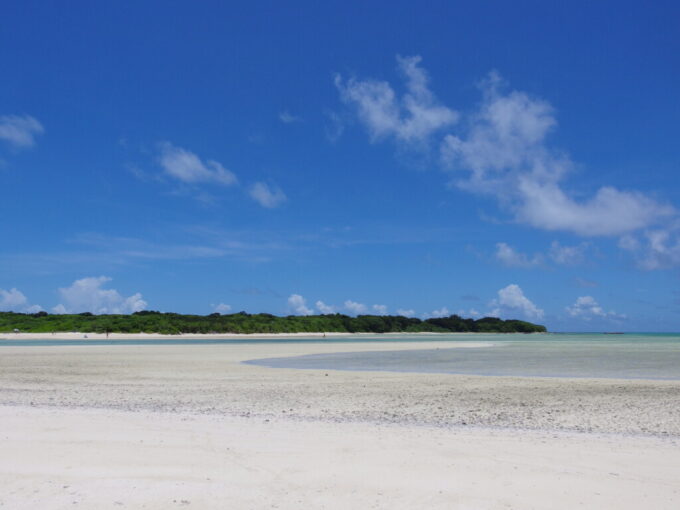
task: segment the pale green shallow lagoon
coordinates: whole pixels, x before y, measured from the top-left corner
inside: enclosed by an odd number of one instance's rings
[[[488,335],[480,334],[465,336],[466,340],[490,342],[490,346],[447,349],[444,343],[441,348],[400,351],[379,351],[356,353],[351,352],[307,355],[294,357],[251,360],[246,363],[276,368],[437,373],[500,376],[645,379],[680,380],[680,334],[639,333],[621,335],[579,334]],[[453,340],[460,340],[460,336],[451,335]]]
[[[48,338],[27,340],[13,339],[11,334],[0,334],[0,346],[30,346],[139,345],[186,345],[275,344],[288,343],[321,344],[382,343],[393,342],[406,343],[441,342],[441,348],[392,351],[350,352],[306,355],[294,357],[257,359],[245,362],[250,364],[278,368],[407,372],[507,376],[644,379],[680,380],[680,333],[628,333],[624,335],[606,335],[599,333],[584,333],[572,334],[550,333],[546,334],[448,334],[424,335],[392,334],[295,338],[291,337],[274,338],[253,336],[227,339],[203,338],[145,339],[81,339],[69,340]],[[448,349],[452,344],[478,343],[483,342],[485,346]]]

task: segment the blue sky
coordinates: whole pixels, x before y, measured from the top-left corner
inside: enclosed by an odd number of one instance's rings
[[[403,313],[421,317],[452,313],[530,319],[556,330],[680,330],[680,154],[677,138],[680,115],[680,36],[675,25],[680,11],[674,2],[323,2],[200,2],[47,3],[27,1],[5,5],[0,26],[0,190],[0,310],[74,312],[131,312],[142,308],[204,314],[219,311],[287,313]]]

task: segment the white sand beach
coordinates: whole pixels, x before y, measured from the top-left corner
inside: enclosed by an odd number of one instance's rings
[[[469,341],[459,344],[432,341],[412,343],[285,344],[3,347],[0,351],[0,506],[13,509],[108,508],[331,508],[442,508],[479,509],[522,508],[674,509],[680,506],[677,467],[680,463],[680,381],[511,378],[403,373],[275,369],[242,364],[247,359],[327,352],[438,348],[475,345]]]

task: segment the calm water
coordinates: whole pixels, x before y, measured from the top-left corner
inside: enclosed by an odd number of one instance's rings
[[[252,360],[246,363],[279,368],[361,370],[518,376],[577,377],[664,379],[680,380],[680,334],[638,333],[621,335],[581,334],[486,335],[482,334],[460,335],[376,335],[293,338],[276,339],[256,336],[236,339],[194,339],[188,338],[159,340],[149,339],[107,340],[58,340],[48,337],[36,340],[16,340],[9,334],[0,334],[0,346],[165,345],[184,345],[314,343],[337,344],[378,342],[420,342],[441,341],[442,348],[399,351],[324,354]],[[462,349],[446,349],[448,342],[486,342],[488,347],[469,347]]]
[[[471,335],[468,340],[487,341],[493,345],[486,347],[473,347],[458,349],[428,349],[405,351],[319,354],[285,358],[275,358],[252,360],[247,363],[271,367],[282,368],[412,372],[512,376],[626,378],[680,380],[680,334],[637,334],[615,335],[589,334],[543,334],[537,335]]]
[[[100,345],[108,346],[119,345],[178,345],[255,344],[279,344],[354,343],[377,342],[425,342],[434,340],[451,341],[478,341],[480,336],[474,335],[467,336],[441,335],[418,335],[410,336],[398,334],[363,335],[359,337],[350,335],[322,337],[323,336],[303,337],[276,338],[253,335],[246,338],[224,339],[194,338],[188,337],[168,339],[87,339],[66,340],[50,338],[48,333],[45,338],[30,340],[16,340],[11,333],[0,333],[0,346],[67,346]],[[485,334],[485,340],[493,337]]]

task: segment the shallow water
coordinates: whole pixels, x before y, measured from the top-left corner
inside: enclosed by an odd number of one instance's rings
[[[469,340],[488,341],[492,344],[487,347],[472,347],[461,349],[447,349],[444,344],[441,349],[428,349],[401,351],[384,351],[319,354],[293,357],[252,360],[246,363],[278,368],[318,369],[409,372],[507,376],[649,379],[680,380],[680,334],[637,334],[615,335],[591,334],[542,334],[538,335],[470,335]]]
[[[317,344],[383,342],[426,342],[435,341],[452,342],[488,340],[499,337],[496,335],[439,335],[370,334],[354,335],[337,335],[325,337],[321,335],[301,337],[267,337],[254,334],[247,337],[222,339],[185,336],[181,338],[159,339],[150,338],[110,339],[94,339],[90,338],[74,339],[61,339],[51,338],[47,333],[44,338],[27,340],[13,338],[12,333],[0,333],[0,346],[71,346],[94,345],[108,346],[123,345],[206,345],[233,344],[237,345],[258,344]]]

